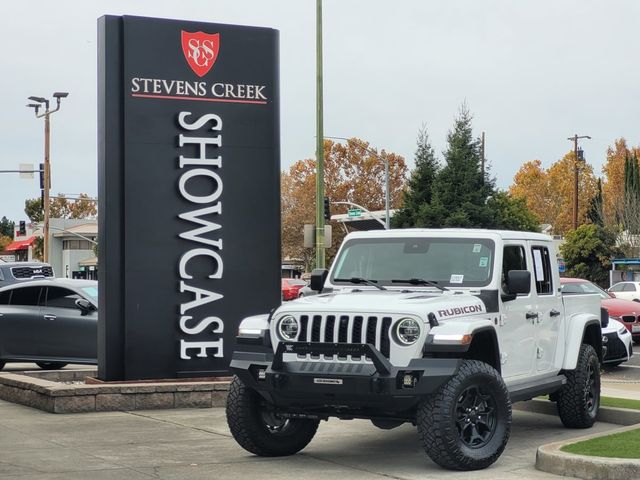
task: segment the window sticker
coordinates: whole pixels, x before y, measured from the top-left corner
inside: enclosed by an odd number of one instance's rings
[[[472,252],[475,253],[480,253],[481,249],[482,249],[482,245],[480,244],[474,244]]]
[[[463,282],[464,275],[462,274],[452,274],[450,278],[450,283],[453,284],[462,284]]]
[[[480,257],[479,262],[479,267],[487,267],[488,263],[488,257]]]
[[[535,270],[536,280],[540,282],[545,280],[543,264],[541,250],[537,249],[533,249],[533,251]]]

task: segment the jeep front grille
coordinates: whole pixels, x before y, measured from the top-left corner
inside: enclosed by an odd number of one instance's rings
[[[299,316],[300,324],[300,333],[297,341],[332,343],[370,343],[388,359],[390,354],[390,329],[392,321],[392,317],[387,316],[337,315],[303,315]],[[360,360],[356,356],[353,360]]]

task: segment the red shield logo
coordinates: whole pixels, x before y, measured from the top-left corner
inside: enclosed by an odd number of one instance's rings
[[[203,32],[191,32],[181,31],[181,42],[184,55],[190,67],[197,76],[202,77],[208,73],[217,59],[220,45],[220,34],[207,34]]]

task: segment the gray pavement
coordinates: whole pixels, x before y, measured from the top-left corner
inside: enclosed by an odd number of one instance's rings
[[[164,479],[310,479],[344,478],[353,480],[381,478],[406,479],[550,479],[559,477],[534,470],[536,448],[543,444],[584,435],[587,431],[564,429],[556,417],[515,411],[511,438],[505,452],[494,466],[484,471],[463,473],[442,470],[427,458],[418,443],[418,437],[413,427],[405,426],[389,431],[379,430],[364,420],[323,422],[315,439],[302,453],[291,457],[268,459],[252,456],[238,446],[228,432],[223,409],[195,409],[54,415],[22,406],[0,401],[0,479],[13,479]],[[599,423],[590,432],[606,431],[617,426]]]

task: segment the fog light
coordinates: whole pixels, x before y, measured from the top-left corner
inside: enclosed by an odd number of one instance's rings
[[[402,388],[414,388],[416,385],[418,381],[417,375],[413,372],[407,372],[402,375]]]
[[[260,369],[258,370],[258,374],[257,376],[258,380],[265,380],[266,378],[266,369]]]

